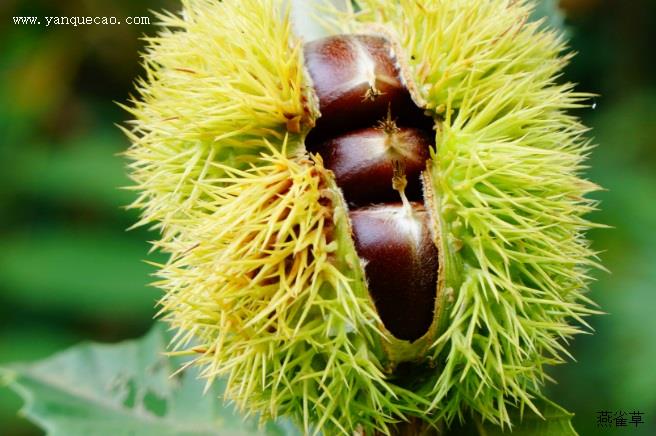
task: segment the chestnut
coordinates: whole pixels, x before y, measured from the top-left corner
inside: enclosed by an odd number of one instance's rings
[[[378,126],[353,131],[310,147],[310,151],[317,152],[322,156],[325,166],[335,174],[337,183],[342,190],[347,201],[353,205],[363,205],[380,202],[399,201],[399,193],[393,188],[392,181],[395,162],[403,165],[408,182],[406,193],[409,200],[422,201],[421,172],[425,169],[430,147],[433,141],[427,132],[414,128],[389,128]]]
[[[307,43],[304,48],[305,64],[313,82],[313,87],[319,99],[321,116],[311,134],[315,136],[323,136],[329,133],[334,134],[356,128],[373,125],[378,120],[384,117],[390,107],[393,112],[403,116],[409,112],[416,114],[417,110],[408,91],[400,80],[398,69],[392,56],[392,45],[383,37],[367,35],[336,35]]]
[[[431,234],[429,214],[421,203],[412,202],[407,205],[394,203],[360,208],[349,212],[357,252],[363,261],[369,289],[377,310],[386,328],[397,338],[407,340],[416,340],[427,332],[432,322],[437,291],[438,253]]]

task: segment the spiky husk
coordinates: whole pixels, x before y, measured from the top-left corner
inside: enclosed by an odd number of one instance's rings
[[[426,176],[442,257],[440,299],[446,310],[437,339],[411,351],[425,353],[426,363],[412,367],[412,377],[392,375],[396,355],[409,354],[410,347],[390,337],[375,312],[352,240],[344,201],[329,172],[304,152],[303,136],[314,123],[314,105],[303,66],[300,42],[292,35],[285,8],[276,0],[213,1],[187,0],[182,17],[162,14],[163,32],[150,40],[145,59],[146,77],[139,82],[140,95],[129,109],[135,118],[127,132],[133,144],[128,153],[139,199],[132,206],[143,209],[143,221],[162,230],[162,240],[154,245],[172,256],[161,268],[162,314],[178,330],[177,352],[193,355],[209,382],[219,375],[229,376],[228,396],[248,411],[268,416],[291,415],[306,428],[349,434],[356,430],[389,432],[391,423],[414,416],[437,422],[476,413],[495,423],[510,425],[509,406],[530,407],[544,380],[544,365],[562,362],[566,341],[585,324],[583,317],[593,312],[585,295],[588,269],[596,264],[582,233],[592,225],[582,217],[596,205],[583,197],[596,187],[578,177],[590,146],[583,126],[565,111],[582,105],[586,96],[556,81],[567,59],[560,36],[528,21],[529,3],[509,0],[358,1],[358,12],[325,14],[337,29],[351,33],[383,31],[395,41],[404,76],[415,98],[437,121],[436,147]]]
[[[217,162],[211,163],[225,172],[225,177],[210,181],[218,187],[211,206],[215,211],[188,235],[188,241],[199,241],[194,245],[178,241],[162,244],[163,248],[174,255],[161,272],[163,280],[158,284],[168,293],[161,303],[165,317],[179,332],[176,342],[180,349],[195,341],[198,345],[180,353],[193,355],[210,384],[216,376],[228,375],[227,396],[249,410],[262,411],[266,416],[289,415],[302,423],[308,433],[311,428],[334,428],[346,433],[361,422],[383,429],[393,416],[401,417],[408,408],[407,401],[395,404],[394,395],[412,397],[411,393],[387,384],[380,342],[379,320],[363,287],[353,286],[353,271],[343,260],[349,244],[345,210],[333,204],[341,198],[321,164],[301,157],[287,158],[284,145],[281,152],[272,146],[257,165],[245,170],[236,170]]]
[[[359,12],[339,16],[338,24],[347,32],[365,32],[376,22],[397,41],[404,73],[416,100],[431,112],[437,122],[436,144],[429,173],[434,196],[434,214],[440,221],[441,249],[444,259],[445,291],[450,306],[446,330],[433,345],[432,356],[445,365],[422,393],[431,399],[434,420],[463,417],[469,408],[496,424],[510,425],[508,406],[533,407],[532,401],[546,378],[543,365],[563,362],[566,341],[581,330],[571,322],[587,327],[583,317],[595,312],[585,294],[589,280],[587,269],[597,266],[594,253],[581,233],[593,225],[582,217],[596,207],[593,201],[583,197],[598,187],[579,177],[591,143],[584,136],[587,129],[565,111],[582,106],[588,95],[573,91],[573,85],[556,83],[568,59],[561,35],[528,21],[532,6],[530,2],[511,0],[450,0],[421,2],[402,0],[399,4],[381,0],[358,0]]]
[[[149,223],[163,230],[165,240],[174,237],[193,225],[196,216],[205,213],[204,206],[209,199],[206,192],[209,184],[203,181],[222,175],[211,163],[217,161],[238,168],[255,161],[264,149],[262,138],[279,145],[287,133],[296,136],[314,124],[312,95],[304,78],[301,41],[293,37],[289,20],[277,2],[252,0],[219,3],[211,0],[182,0],[183,14],[157,14],[163,29],[156,37],[146,37],[147,47],[143,57],[144,77],[136,81],[140,96],[131,99],[132,107],[125,107],[134,117],[129,129],[124,129],[133,144],[127,154],[131,160],[130,171],[141,197],[131,206],[143,209],[143,220],[136,225]]]
[[[201,365],[209,384],[218,376],[229,376],[226,396],[248,412],[259,412],[262,418],[290,415],[309,432],[314,428],[348,433],[357,428],[382,431],[408,413],[421,411],[413,404],[427,401],[387,382],[388,361],[382,342],[388,338],[366,290],[362,269],[351,240],[346,208],[340,192],[321,164],[304,155],[303,135],[313,124],[313,95],[306,86],[299,43],[290,33],[286,11],[278,1],[213,2],[201,0],[185,2],[182,17],[170,14],[159,16],[165,29],[156,37],[150,38],[145,60],[146,78],[138,82],[140,95],[128,110],[136,117],[127,133],[134,145],[128,150],[131,174],[141,195],[131,206],[143,209],[143,220],[136,225],[153,224],[163,235],[153,246],[171,255],[169,262],[160,266],[158,285],[167,292],[161,303],[162,315],[178,332],[173,345],[174,352],[193,356],[192,364]]]

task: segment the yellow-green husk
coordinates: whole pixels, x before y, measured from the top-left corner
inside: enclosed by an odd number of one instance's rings
[[[133,143],[128,153],[143,223],[155,226],[162,234],[155,247],[170,254],[170,260],[160,267],[158,284],[166,293],[161,302],[161,314],[178,332],[173,349],[192,356],[210,383],[216,376],[228,376],[227,396],[244,409],[267,418],[288,414],[310,433],[389,432],[392,424],[415,416],[434,423],[465,419],[473,413],[500,425],[511,426],[510,407],[531,407],[546,378],[544,365],[560,363],[567,354],[566,341],[586,325],[584,317],[594,312],[586,295],[589,268],[597,266],[583,232],[593,225],[583,217],[596,206],[584,196],[597,188],[580,177],[590,146],[585,127],[566,111],[583,105],[587,96],[558,80],[568,59],[561,35],[529,20],[530,2],[506,0],[358,1],[356,10],[325,12],[326,24],[343,33],[382,32],[394,41],[404,77],[416,99],[436,120],[436,144],[426,176],[442,263],[439,301],[444,312],[429,334],[413,345],[394,339],[383,326],[368,294],[362,268],[352,242],[345,201],[320,159],[305,152],[304,138],[318,116],[315,98],[303,66],[302,41],[292,34],[287,6],[276,0],[183,0],[183,14],[160,15],[163,30],[149,41],[144,60],[146,75],[138,84],[139,93],[128,109],[135,118],[125,130]],[[416,377],[396,376],[399,349],[410,355]]]

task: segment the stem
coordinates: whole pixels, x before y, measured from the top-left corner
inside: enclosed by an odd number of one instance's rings
[[[405,173],[405,168],[403,162],[399,160],[395,160],[393,163],[393,173],[392,184],[394,189],[399,192],[402,201],[404,206],[405,211],[408,216],[412,216],[412,208],[410,203],[406,196],[405,191],[407,184],[407,179]]]

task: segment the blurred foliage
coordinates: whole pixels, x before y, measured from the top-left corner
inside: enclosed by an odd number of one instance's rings
[[[161,256],[149,254],[147,241],[157,236],[144,229],[124,231],[136,221],[136,212],[124,210],[133,194],[117,188],[128,184],[120,152],[129,144],[114,125],[128,117],[113,102],[127,100],[140,69],[138,54],[143,33],[153,34],[155,26],[112,26],[48,27],[11,24],[11,16],[147,16],[154,20],[151,10],[177,9],[175,0],[118,0],[110,2],[75,0],[65,2],[2,0],[0,4],[0,231],[0,363],[41,358],[83,339],[114,341],[143,334],[150,326],[158,291],[147,286],[153,269],[141,260],[162,261]],[[566,79],[579,83],[579,89],[599,94],[594,109],[581,110],[579,114],[593,129],[592,134],[599,146],[592,154],[588,175],[607,190],[597,193],[602,209],[591,217],[614,228],[591,232],[595,247],[611,273],[596,273],[592,296],[608,314],[590,319],[597,334],[580,337],[571,345],[576,361],[551,371],[560,384],[550,387],[553,399],[575,413],[574,424],[580,434],[656,435],[656,338],[656,317],[651,313],[656,304],[656,176],[656,60],[652,54],[656,33],[656,3],[652,0],[561,0],[572,48],[579,53],[566,72]],[[8,389],[0,389],[0,434],[17,435],[40,434],[34,426],[15,416],[21,402]],[[644,411],[645,424],[637,428],[599,430],[596,426],[597,411]]]
[[[594,0],[566,0],[561,3],[567,11],[571,45],[578,53],[567,72],[567,78],[580,84],[580,89],[601,94],[595,99],[594,109],[585,110],[580,114],[593,129],[591,134],[598,145],[590,157],[588,174],[591,179],[606,189],[594,196],[600,200],[600,211],[592,215],[591,219],[610,225],[612,229],[591,231],[593,244],[610,273],[595,272],[596,281],[592,288],[592,296],[608,314],[589,320],[596,331],[594,335],[580,337],[574,342],[573,353],[577,361],[558,368],[552,373],[559,383],[550,389],[559,403],[575,413],[574,425],[581,435],[608,434],[656,435],[656,340],[653,334],[656,329],[656,319],[651,310],[656,304],[656,233],[650,230],[656,228],[656,83],[653,72],[656,65],[654,57],[647,54],[653,52],[652,42],[656,39],[656,2],[646,0],[629,2]],[[596,424],[597,411],[645,412],[645,423],[636,428],[599,429]]]
[[[157,236],[143,229],[125,232],[137,220],[136,212],[123,209],[133,199],[133,193],[118,188],[128,185],[124,161],[118,154],[129,145],[115,125],[128,117],[113,102],[126,100],[140,71],[138,53],[142,45],[140,37],[155,30],[155,26],[46,26],[12,25],[12,16],[22,15],[33,16],[147,16],[155,21],[150,9],[174,8],[174,2],[125,0],[109,2],[76,0],[64,2],[2,0],[0,4],[0,160],[0,233],[2,248],[0,252],[0,363],[41,358],[83,339],[114,341],[143,334],[149,328],[159,292],[147,285],[154,269],[141,260],[162,261],[162,256],[148,255],[148,240]],[[10,391],[3,388],[0,392],[0,435],[25,435],[40,434],[36,427],[15,415],[22,402]]]

